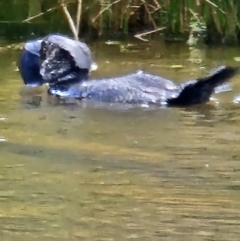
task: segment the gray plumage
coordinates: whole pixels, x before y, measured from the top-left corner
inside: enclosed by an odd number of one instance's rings
[[[79,67],[81,69],[86,69],[90,70],[91,69],[92,59],[92,55],[91,51],[88,46],[84,43],[70,38],[66,38],[65,36],[57,35],[49,35],[44,38],[43,37],[43,41],[46,41],[59,45],[59,47],[65,50],[72,56],[76,63],[77,67]]]

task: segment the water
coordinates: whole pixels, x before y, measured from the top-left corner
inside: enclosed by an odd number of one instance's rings
[[[220,104],[216,103],[181,109],[173,108],[138,108],[130,109],[117,106],[97,106],[75,103],[61,104],[55,99],[47,96],[44,88],[32,90],[23,88],[19,74],[15,70],[15,62],[19,53],[13,52],[2,52],[0,60],[1,75],[0,88],[0,222],[1,240],[47,241],[84,240],[120,240],[177,240],[212,241],[239,240],[240,210],[240,156],[239,152],[240,130],[240,114],[239,105],[232,103],[233,97],[240,92],[239,77],[234,77],[234,91],[216,95]],[[187,79],[202,75],[219,64],[236,64],[233,60],[239,49],[214,49],[201,51],[204,69],[199,70],[199,65],[188,62],[189,52],[186,47],[155,44],[151,46],[141,46],[141,53],[120,53],[118,46],[104,46],[98,42],[93,46],[95,59],[100,67],[92,75],[100,77],[128,73],[140,68],[175,80],[179,83]],[[174,65],[183,65],[184,69],[174,69],[170,67]]]

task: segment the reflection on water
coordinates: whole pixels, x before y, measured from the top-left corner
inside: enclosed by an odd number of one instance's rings
[[[217,96],[219,103],[180,109],[160,108],[153,109],[139,108],[130,109],[117,106],[100,106],[84,103],[75,103],[61,104],[56,99],[48,97],[44,88],[32,90],[24,88],[12,62],[16,60],[16,53],[1,53],[0,110],[0,149],[1,153],[0,164],[0,224],[1,240],[38,240],[139,240],[239,240],[240,210],[240,154],[239,150],[240,134],[240,117],[239,105],[232,103],[233,96],[240,92],[238,77],[234,78],[234,92],[223,93]],[[217,65],[226,63],[233,64],[233,59],[236,49],[226,51],[210,50],[204,52],[205,56],[202,66],[207,66],[205,70],[199,70],[198,66],[187,62],[188,50],[174,46],[155,45],[136,56],[130,53],[119,53],[117,47],[102,47],[96,43],[94,55],[100,68],[92,75],[100,77],[132,72],[139,68],[170,78],[175,79],[179,82],[205,73]],[[173,69],[168,66],[181,63],[184,69]]]

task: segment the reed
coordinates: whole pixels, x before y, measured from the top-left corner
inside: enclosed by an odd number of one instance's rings
[[[67,8],[75,26],[76,31],[75,34],[85,34],[93,31],[98,37],[107,35],[108,33],[128,35],[144,36],[143,41],[147,41],[150,39],[160,35],[169,40],[184,40],[188,39],[188,43],[192,44],[200,39],[199,35],[209,43],[240,44],[240,0],[173,0],[90,0],[64,0],[64,4]],[[63,12],[61,8],[62,1],[54,0],[50,1],[46,0],[41,0],[41,11],[39,11],[39,3],[37,6],[33,5],[34,1],[28,0],[29,3],[27,8],[26,0],[19,0],[17,6],[14,0],[1,0],[0,7],[0,24],[4,22],[15,22],[13,21],[36,23],[40,20],[48,24],[48,31],[54,29],[57,31],[61,29],[69,29],[69,20],[63,19]]]

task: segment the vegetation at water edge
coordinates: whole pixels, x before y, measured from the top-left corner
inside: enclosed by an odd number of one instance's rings
[[[0,35],[10,39],[22,37],[27,38],[30,34],[43,35],[52,32],[57,32],[72,33],[63,10],[63,4],[65,5],[75,23],[80,26],[79,35],[94,38],[114,36],[132,36],[141,34],[140,39],[144,41],[160,36],[169,41],[186,41],[189,37],[202,36],[206,43],[240,44],[240,1],[236,0],[141,0],[56,0],[40,0],[36,1],[28,0],[1,0],[0,5]]]

